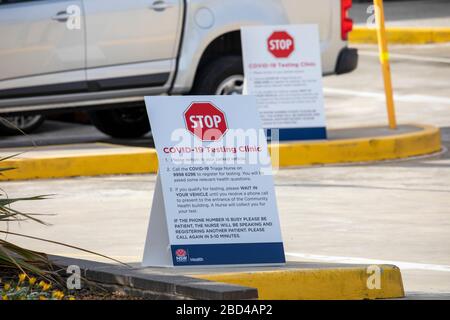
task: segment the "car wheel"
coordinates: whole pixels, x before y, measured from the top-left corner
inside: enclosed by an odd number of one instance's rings
[[[138,138],[144,135],[150,131],[150,126],[145,107],[130,107],[128,108],[122,108],[103,110],[91,112],[89,114],[92,122],[98,130],[115,138]]]
[[[217,59],[206,65],[199,71],[193,88],[190,94],[197,95],[231,95],[242,94],[243,90],[244,78],[242,59],[240,56],[225,56]]]
[[[5,135],[18,135],[24,133],[30,133],[32,132],[41,126],[45,119],[43,115],[38,114],[36,115],[28,115],[6,116],[0,116],[0,134]]]

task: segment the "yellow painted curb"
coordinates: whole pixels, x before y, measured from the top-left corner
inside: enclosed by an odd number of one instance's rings
[[[269,147],[274,167],[282,168],[309,165],[360,162],[398,159],[434,153],[441,150],[440,130],[434,126],[415,125],[423,130],[413,132],[388,136],[311,142],[298,142],[278,144],[273,144]],[[103,144],[94,144],[100,146],[104,146],[105,150],[86,152],[81,148],[79,152],[71,153],[65,150],[63,145],[59,151],[52,152],[36,150],[11,159],[0,162],[0,168],[13,167],[17,170],[1,172],[0,181],[13,180],[58,178],[80,176],[90,176],[124,174],[157,173],[158,163],[156,150],[147,148],[125,147]],[[9,152],[19,152],[27,149],[15,149]]]
[[[441,142],[439,129],[433,126],[421,125],[415,125],[422,128],[420,131],[389,136],[339,140],[331,141],[303,142],[275,145],[271,145],[272,162],[279,160],[279,167],[283,167],[324,164],[360,162],[388,160],[405,158],[434,153],[441,150]]]
[[[374,265],[369,269],[365,267],[333,268],[301,269],[273,271],[249,272],[197,275],[193,277],[212,281],[257,288],[259,300],[353,300],[401,298],[405,296],[400,268],[390,265],[377,265],[379,269],[375,272]],[[378,283],[374,277],[379,270],[380,279]]]
[[[57,178],[81,176],[93,176],[106,175],[156,173],[158,167],[157,152],[153,149],[128,147],[124,150],[116,150],[113,148],[108,152],[91,153],[82,151],[77,155],[65,154],[64,152],[52,154],[44,154],[39,157],[27,157],[28,153],[19,156],[0,163],[0,168],[14,168],[16,169],[1,172],[0,181]],[[24,148],[22,149],[17,149],[17,152],[28,150]],[[108,146],[107,144],[96,144]]]
[[[450,28],[427,28],[397,27],[389,27],[386,29],[387,33],[388,42],[394,44],[420,44],[441,43],[450,42]],[[375,28],[359,27],[355,27],[349,36],[349,42],[357,44],[377,44],[377,34]]]

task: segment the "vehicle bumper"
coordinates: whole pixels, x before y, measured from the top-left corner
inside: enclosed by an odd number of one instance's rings
[[[335,73],[339,75],[351,72],[357,68],[358,62],[358,51],[357,49],[345,47],[345,48],[341,50],[340,54],[339,54],[335,70]]]

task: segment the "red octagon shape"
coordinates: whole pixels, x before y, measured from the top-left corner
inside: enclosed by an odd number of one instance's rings
[[[267,41],[268,50],[271,54],[277,58],[288,58],[292,53],[295,49],[295,43],[294,39],[288,32],[284,31],[276,31],[271,34]]]
[[[193,102],[187,109],[184,114],[186,129],[203,141],[218,141],[223,137],[228,129],[226,119],[224,112],[211,103],[209,102]]]

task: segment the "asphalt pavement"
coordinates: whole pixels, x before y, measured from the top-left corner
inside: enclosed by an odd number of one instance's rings
[[[448,85],[450,66],[450,44],[441,44],[437,45],[415,46],[403,45],[391,46],[391,65],[397,112],[398,123],[421,123],[439,125],[446,135],[450,121],[450,92]],[[384,92],[377,52],[377,47],[372,45],[358,45],[360,56],[359,66],[355,71],[349,74],[337,76],[329,76],[324,78],[324,88],[327,125],[328,129],[337,129],[364,126],[382,125],[387,123]],[[0,137],[0,148],[20,147],[38,145],[38,146],[89,142],[104,142],[147,147],[153,146],[153,142],[150,134],[140,139],[128,140],[114,139],[98,131],[94,126],[53,121],[46,121],[42,127],[35,133],[27,136]]]
[[[444,150],[440,154],[413,159],[377,163],[327,166],[280,170],[275,177],[278,205],[288,260],[355,264],[392,263],[401,267],[406,291],[413,297],[450,298],[450,157],[447,150],[450,146],[450,45],[430,45],[426,46],[391,47],[392,68],[396,99],[397,116],[400,123],[421,123],[437,125],[441,128]],[[27,223],[9,226],[11,230],[62,241],[103,253],[128,262],[135,262],[141,259],[156,178],[153,174],[109,177],[3,182],[2,187],[10,197],[43,194],[54,194],[50,200],[18,204],[16,208],[32,212],[55,214],[44,218],[53,225],[48,227]],[[361,56],[359,68],[352,74],[328,77],[324,79],[327,120],[329,128],[335,129],[362,126],[386,124],[386,114],[383,97],[383,88],[375,46],[360,46]],[[90,126],[75,125],[69,126],[49,122],[34,139],[50,139],[52,143],[67,143],[74,139],[78,142],[108,139]],[[28,247],[52,253],[94,259],[74,250],[24,239],[13,239]],[[148,137],[137,142],[141,145],[152,145]],[[2,139],[3,146],[12,139]]]

